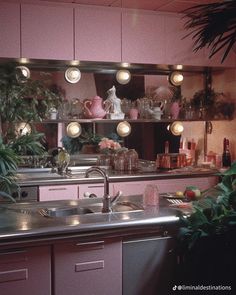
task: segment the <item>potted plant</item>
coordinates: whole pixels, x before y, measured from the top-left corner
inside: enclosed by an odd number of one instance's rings
[[[15,175],[17,170],[18,163],[20,162],[20,158],[19,157],[11,148],[6,145],[4,145],[1,136],[0,139],[0,196],[5,198],[9,198],[11,201],[15,202],[15,198],[14,200],[11,195],[13,191],[19,191],[19,187],[17,183]]]
[[[34,80],[30,79],[23,83],[18,82],[16,78],[14,65],[7,65],[7,66],[0,68],[0,108],[1,118],[2,124],[6,122],[9,123],[23,121],[27,122],[34,121],[40,121],[47,118],[50,109],[54,108],[58,108],[62,100],[62,96],[60,91],[52,90],[47,86],[46,73],[41,73],[42,79],[38,80]]]
[[[232,285],[236,260],[236,252],[235,254],[236,241],[236,162],[234,162],[229,170],[219,175],[222,179],[221,182],[214,187],[204,192],[201,199],[193,203],[193,213],[188,216],[182,213],[180,215],[182,225],[179,236],[180,242],[180,257],[182,257],[182,262],[180,266],[180,272],[185,284],[193,284],[199,283],[204,284],[215,283]]]

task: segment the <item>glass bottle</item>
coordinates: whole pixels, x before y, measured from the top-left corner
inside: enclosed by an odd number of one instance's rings
[[[223,143],[223,147],[222,162],[222,166],[225,167],[230,167],[231,165],[231,156],[229,148],[229,140],[226,138],[224,138]]]

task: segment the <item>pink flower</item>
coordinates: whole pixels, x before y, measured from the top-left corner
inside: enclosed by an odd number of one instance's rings
[[[100,144],[98,144],[101,150],[104,149],[108,149],[115,150],[121,148],[120,144],[119,143],[112,140],[104,137],[99,143]]]

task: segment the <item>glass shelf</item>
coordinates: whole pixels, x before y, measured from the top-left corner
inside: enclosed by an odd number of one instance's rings
[[[209,118],[203,119],[180,119],[182,118],[174,119],[163,119],[159,120],[151,119],[130,119],[126,118],[122,120],[106,119],[75,119],[71,118],[73,119],[69,119],[49,120],[44,120],[40,122],[36,122],[39,123],[46,124],[55,123],[53,124],[62,123],[69,123],[73,121],[73,122],[86,123],[118,123],[122,121],[126,121],[132,123],[170,123],[175,121],[190,122],[196,122],[215,121],[230,121],[230,119],[213,119]]]

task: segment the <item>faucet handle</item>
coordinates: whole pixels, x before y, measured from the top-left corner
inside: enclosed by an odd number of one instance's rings
[[[111,202],[113,204],[115,204],[118,200],[123,194],[123,192],[122,191],[118,191],[114,197],[112,197]]]

